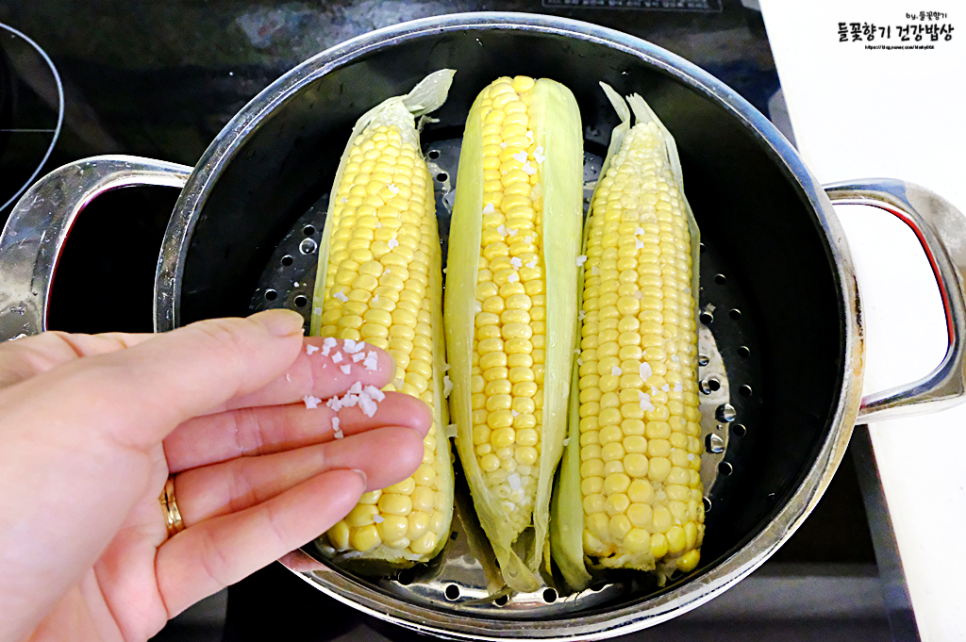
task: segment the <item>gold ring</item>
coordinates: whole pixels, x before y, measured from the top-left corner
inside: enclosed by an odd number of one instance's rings
[[[169,476],[164,487],[164,489],[159,498],[164,515],[167,532],[169,538],[185,529],[185,525],[181,517],[174,495],[174,476]]]

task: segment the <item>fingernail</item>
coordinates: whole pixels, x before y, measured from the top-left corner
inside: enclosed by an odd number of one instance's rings
[[[363,470],[357,469],[351,469],[355,472],[361,477],[363,484],[365,490],[368,486],[367,476],[366,474]]]
[[[295,334],[301,334],[304,321],[302,317],[298,313],[287,310],[276,309],[261,312],[252,316],[251,320],[261,325],[272,335],[278,337],[286,337]]]

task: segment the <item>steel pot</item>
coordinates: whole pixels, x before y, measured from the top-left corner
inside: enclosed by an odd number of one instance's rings
[[[156,282],[156,331],[164,331],[195,320],[287,304],[308,313],[315,245],[338,157],[355,118],[374,103],[405,92],[428,72],[447,66],[459,70],[449,100],[422,137],[436,170],[442,233],[448,231],[447,202],[465,116],[475,93],[496,76],[518,73],[556,78],[574,90],[583,115],[589,179],[617,121],[596,84],[603,79],[622,93],[640,92],[677,138],[688,194],[702,231],[702,381],[712,405],[706,404],[708,528],[699,569],[661,589],[632,577],[573,596],[547,591],[496,602],[486,599],[485,582],[464,541],[474,533],[469,510],[439,562],[411,574],[368,581],[322,563],[309,545],[282,562],[323,592],[375,617],[426,633],[465,639],[604,639],[657,624],[706,602],[752,572],[792,535],[819,500],[844,454],[855,421],[943,408],[959,402],[964,392],[963,349],[966,220],[946,201],[918,185],[883,179],[820,186],[776,127],[732,90],[692,64],[647,42],[607,29],[565,19],[522,14],[475,13],[420,20],[369,33],[324,52],[293,69],[258,95],[223,129],[194,168],[131,157],[94,157],[60,168],[33,186],[16,207],[0,240],[0,339],[44,331],[51,283],[61,249],[75,217],[90,200],[106,190],[144,184],[182,187],[160,254]],[[924,380],[862,399],[864,348],[860,302],[847,245],[831,204],[871,204],[901,218],[917,233],[939,283],[949,331],[949,348],[941,364]]]

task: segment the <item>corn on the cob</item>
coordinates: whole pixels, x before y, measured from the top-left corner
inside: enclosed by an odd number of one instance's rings
[[[550,491],[566,428],[569,378],[575,334],[577,256],[580,240],[582,197],[582,136],[579,111],[571,92],[555,81],[518,76],[498,79],[481,92],[470,111],[462,145],[449,250],[445,313],[448,350],[454,387],[449,401],[458,426],[457,445],[481,524],[492,545],[508,587],[528,592],[539,586],[535,573],[543,560],[548,531]]]
[[[323,235],[312,319],[312,334],[362,341],[389,351],[398,365],[393,384],[386,387],[419,397],[433,409],[433,425],[424,440],[424,462],[413,476],[389,488],[368,492],[348,516],[333,527],[322,541],[323,548],[332,550],[342,559],[383,560],[399,567],[435,557],[447,540],[453,508],[453,477],[450,447],[444,432],[448,414],[443,392],[444,340],[442,325],[441,255],[431,176],[421,153],[414,117],[437,109],[445,99],[454,71],[444,70],[430,75],[407,96],[389,99],[360,118],[355,127],[336,176]]]
[[[704,531],[700,470],[701,432],[697,393],[697,345],[695,296],[697,292],[697,231],[683,192],[679,162],[673,139],[639,95],[628,97],[638,123],[630,129],[630,113],[625,102],[608,86],[603,87],[623,120],[614,133],[609,153],[593,198],[586,233],[586,262],[583,275],[581,347],[578,377],[579,401],[556,499],[553,553],[569,584],[580,589],[590,580],[583,563],[593,568],[630,568],[657,572],[661,581],[676,570],[689,571],[696,567]]]

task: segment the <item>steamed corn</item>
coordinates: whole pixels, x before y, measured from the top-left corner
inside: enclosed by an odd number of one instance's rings
[[[578,107],[570,91],[554,81],[520,76],[497,79],[478,96],[469,114],[462,144],[449,249],[445,321],[454,388],[449,401],[458,427],[457,446],[482,526],[492,545],[507,585],[518,591],[533,591],[540,585],[535,574],[545,560],[551,486],[566,429],[570,372],[575,334],[577,257],[580,240],[582,197],[582,137]]]
[[[580,350],[576,370],[569,443],[554,501],[553,554],[569,585],[579,590],[590,582],[589,568],[628,568],[656,572],[662,581],[676,570],[689,571],[696,567],[704,531],[700,455],[702,451],[697,389],[697,345],[695,297],[697,293],[697,230],[682,188],[680,167],[673,139],[639,95],[628,99],[638,123],[631,129],[627,103],[608,86],[603,87],[623,120],[616,130],[593,198],[585,235],[586,261],[583,274]]]
[[[448,415],[443,390],[444,344],[442,325],[441,255],[431,177],[421,153],[414,117],[437,109],[445,99],[454,72],[446,70],[431,74],[407,96],[388,99],[358,120],[338,169],[323,234],[312,321],[312,334],[364,342],[387,350],[395,359],[397,370],[388,390],[397,390],[423,399],[432,409],[433,424],[424,440],[424,461],[414,475],[393,486],[364,494],[359,504],[321,539],[323,549],[346,560],[384,561],[398,567],[430,560],[440,551],[448,538],[453,508],[453,474],[449,443],[444,433]],[[391,452],[375,456],[392,457]]]

